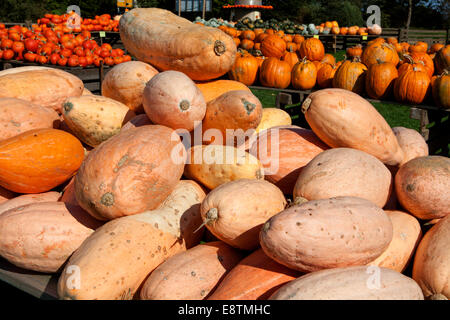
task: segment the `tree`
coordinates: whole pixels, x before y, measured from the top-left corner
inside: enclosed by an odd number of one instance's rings
[[[412,11],[413,5],[412,0],[408,0],[408,15],[406,23],[406,29],[409,30],[410,24],[411,23]]]

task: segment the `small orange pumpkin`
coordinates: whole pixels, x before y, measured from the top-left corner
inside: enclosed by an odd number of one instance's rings
[[[443,74],[439,76],[433,81],[432,90],[433,97],[436,104],[444,109],[450,109],[450,71],[445,70]]]
[[[332,81],[336,72],[337,68],[335,65],[332,65],[328,63],[324,63],[322,67],[318,70],[317,75],[317,84],[318,84],[320,88],[331,88],[332,86]]]
[[[287,62],[291,66],[291,70],[297,62],[299,62],[299,59],[297,53],[291,50],[288,50],[281,59],[282,60]]]
[[[290,83],[291,79],[291,67],[286,61],[282,61],[274,57],[269,57],[263,61],[260,70],[260,81],[263,86],[278,88],[284,89],[288,87]]]
[[[308,61],[305,56],[302,61],[300,61],[292,68],[291,77],[291,81],[292,85],[295,89],[304,90],[310,90],[315,86],[317,78],[317,71],[316,67],[313,62]]]
[[[333,79],[333,88],[340,88],[352,91],[358,94],[362,94],[364,90],[365,86],[365,78],[367,67],[359,61],[356,57],[355,60],[351,61],[347,60],[338,68]]]
[[[415,67],[411,70],[409,70],[400,75],[395,82],[394,87],[394,95],[396,100],[400,102],[406,102],[414,104],[420,104],[425,98],[430,88],[430,78],[426,72],[420,71]]]
[[[282,57],[286,50],[286,43],[282,38],[277,35],[270,35],[264,39],[261,44],[261,50],[264,56],[269,57],[281,58]]]
[[[392,91],[395,79],[399,78],[398,77],[398,72],[396,68],[392,63],[388,62],[379,62],[370,66],[367,71],[366,78],[366,91],[369,96],[374,99],[383,99],[389,96]]]
[[[306,57],[308,60],[313,61],[321,61],[324,57],[325,53],[325,49],[324,46],[320,40],[315,38],[309,38],[302,42],[299,49],[300,57],[302,58]]]
[[[233,80],[241,82],[248,86],[252,85],[255,81],[257,76],[258,68],[258,62],[256,58],[248,54],[235,59],[235,61],[228,74],[231,80]]]

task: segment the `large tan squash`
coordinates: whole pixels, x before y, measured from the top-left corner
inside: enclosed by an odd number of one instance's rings
[[[72,132],[81,140],[85,143],[94,147],[105,141],[119,132],[123,124],[135,116],[135,113],[122,103],[112,99],[103,96],[89,95],[68,98],[63,104],[62,113],[65,122]]]
[[[101,91],[102,95],[118,101],[124,104],[137,113],[142,113],[144,112],[142,103],[143,93],[146,83],[154,76],[158,74],[158,70],[146,63],[139,61],[129,61],[114,66],[111,70],[109,70],[102,82]]]
[[[413,129],[402,127],[393,127],[392,129],[397,138],[399,144],[404,154],[404,158],[401,164],[403,164],[415,158],[429,155],[428,145],[425,140],[420,133]]]
[[[415,255],[412,275],[414,280],[418,282],[423,291],[425,297],[429,299],[450,299],[450,252],[449,248],[450,238],[450,217],[448,216],[438,222],[425,234],[418,247]]]
[[[167,126],[173,129],[185,129],[191,132],[203,120],[206,110],[206,102],[200,90],[190,78],[183,73],[169,70],[156,75],[146,84],[143,94],[143,104],[145,112],[149,118],[153,123]]]
[[[94,230],[98,225],[92,217],[82,212],[78,212],[75,208],[60,202],[49,202],[33,203],[10,210],[0,215],[0,256],[17,266],[26,269],[42,272],[54,273],[65,263],[68,258]]]
[[[292,125],[292,120],[289,114],[285,111],[278,108],[264,108],[262,112],[262,117],[260,122],[257,128],[254,130],[258,133],[263,130],[277,126],[288,125]]]
[[[163,71],[174,70],[187,74],[192,80],[206,80],[218,78],[228,72],[233,64],[236,56],[237,48],[232,38],[220,30],[215,28],[202,26],[193,23],[166,10],[157,8],[137,8],[125,13],[120,20],[119,28],[121,39],[126,49],[139,60],[150,64]]]
[[[254,129],[256,129],[260,122],[262,117],[262,105],[258,98],[250,92],[246,90],[228,91],[215,99],[207,103],[206,115],[203,120],[202,126],[203,132],[203,142],[210,143],[234,146],[242,146],[254,133]]]
[[[317,155],[328,148],[311,130],[306,129],[294,126],[278,126],[261,131],[251,145],[249,153],[257,157],[261,162],[264,167],[265,174],[265,178],[276,185],[286,194],[292,194],[295,183],[302,168]]]
[[[205,299],[227,273],[242,259],[243,253],[229,246],[221,241],[216,241],[198,245],[184,252],[181,252],[170,258],[155,269],[144,283],[140,291],[140,298],[143,300],[201,300]]]
[[[13,98],[0,98],[0,141],[22,133],[29,130],[44,128],[59,128],[60,124],[60,119],[58,114],[53,110],[36,105],[24,100]]]
[[[311,200],[325,199],[340,196],[352,196],[367,199],[382,208],[387,202],[391,193],[393,184],[391,172],[381,161],[371,155],[359,150],[347,148],[336,148],[323,151],[314,158],[301,170],[294,188],[293,197],[301,197]]]
[[[428,156],[412,159],[400,167],[395,177],[395,187],[397,196],[400,203],[406,210],[418,218],[423,220],[442,218],[450,214],[450,158],[439,156]]]
[[[337,197],[335,198],[309,201],[300,205],[294,205],[274,216],[265,223],[260,234],[261,245],[267,255],[276,261],[293,269],[305,272],[309,272],[332,268],[366,264],[382,254],[392,240],[393,229],[391,221],[384,211],[368,200],[355,197]]]
[[[198,145],[193,147],[189,150],[190,158],[185,167],[184,174],[189,178],[198,181],[208,188],[213,189],[226,182],[242,179],[264,179],[264,170],[258,159],[243,150],[231,146],[213,145]]]
[[[290,282],[278,290],[275,294],[270,297],[270,300],[423,300],[423,295],[417,283],[410,278],[398,272],[385,268],[358,266],[343,268],[337,268],[319,271],[308,274]]]
[[[71,257],[60,277],[58,284],[58,294],[61,299],[89,300],[96,299],[131,299],[139,287],[149,274],[159,265],[171,256],[197,244],[202,236],[201,232],[194,233],[201,223],[199,208],[205,194],[196,182],[181,180],[174,190],[158,209],[135,215],[119,218],[108,222],[93,233]],[[81,286],[77,288],[75,283],[71,282],[72,271],[69,266],[78,266],[81,277]]]
[[[393,226],[393,237],[387,249],[378,257],[373,261],[368,264],[391,269],[402,273],[408,265],[421,238],[422,233],[419,221],[410,214],[400,211],[395,211],[385,210],[386,213],[389,217]]]
[[[261,248],[260,248],[239,262],[225,277],[207,300],[265,300],[269,297],[279,288],[288,282],[298,277],[301,273],[279,264],[267,256]]]
[[[281,191],[274,185],[264,180],[257,180],[241,179],[223,184],[210,192],[202,203],[201,208],[201,213],[204,223],[210,232],[219,239],[234,247],[246,250],[253,250],[257,248],[259,244],[258,238],[261,227],[264,222],[271,217],[284,209],[286,205],[286,201]]]
[[[146,125],[150,125],[153,124],[147,116],[146,114],[140,114],[132,118],[122,126],[121,130],[126,130],[132,128],[138,127]]]
[[[219,80],[215,80],[199,82],[196,82],[197,87],[201,90],[206,102],[213,100],[223,94],[230,91],[240,90],[244,90],[251,91],[246,85],[238,81],[221,79]]]
[[[44,192],[46,193],[32,194],[27,194],[18,196],[0,204],[0,215],[1,215],[9,210],[24,206],[32,203],[45,202],[53,202],[58,201],[61,197],[61,193],[54,191]]]
[[[0,98],[6,97],[22,99],[41,106],[53,109],[61,113],[62,104],[67,97],[78,96],[82,95],[84,87],[83,82],[75,76],[65,71],[53,68],[38,68],[22,67],[28,69],[15,68],[16,70],[6,73],[0,73]]]
[[[354,92],[342,89],[332,88],[315,91],[306,98],[302,105],[302,110],[308,123],[316,135],[323,141],[331,147],[347,147],[357,149],[370,154],[376,157],[386,164],[391,165],[397,165],[402,163],[404,155],[391,128],[385,120],[369,102]]]
[[[135,214],[154,209],[171,193],[183,174],[185,154],[180,155],[177,150],[185,150],[179,138],[171,128],[157,125],[147,125],[126,130],[121,132],[103,143],[91,151],[81,166],[75,180],[75,193],[80,206],[96,218],[100,220],[108,220],[127,215]]]

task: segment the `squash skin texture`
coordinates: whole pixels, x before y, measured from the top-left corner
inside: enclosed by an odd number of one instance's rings
[[[15,68],[13,69],[20,69],[13,72],[0,74],[0,97],[18,98],[44,107],[49,108],[61,113],[62,104],[66,98],[74,96],[81,96],[84,89],[83,82],[75,76],[67,72],[58,69],[50,68],[27,69]]]
[[[388,247],[382,254],[373,261],[368,264],[391,269],[399,272],[403,272],[409,263],[422,236],[421,228],[417,219],[411,215],[405,212],[393,210],[386,210],[385,212],[389,217],[393,225],[393,238]]]
[[[240,82],[232,80],[213,80],[209,81],[201,82],[196,82],[197,87],[199,88],[203,95],[205,100],[207,103],[212,100],[216,98],[229,91],[242,90],[246,90],[250,92],[252,91],[244,84]]]
[[[156,8],[137,8],[125,13],[120,20],[119,27],[121,39],[126,49],[139,60],[151,64],[161,71],[172,70],[183,72],[193,80],[205,80],[216,79],[228,72],[233,64],[237,53],[237,48],[232,38],[220,30],[215,28],[200,26],[178,16],[167,10]]]
[[[429,151],[428,146],[422,135],[415,130],[403,127],[393,127],[392,129],[397,138],[399,144],[402,149],[404,154],[404,158],[401,165],[415,158],[421,157],[429,155]]]
[[[53,202],[58,201],[61,197],[61,193],[54,191],[51,191],[43,193],[35,194],[30,194],[20,195],[5,202],[0,204],[0,216],[9,210],[24,206],[32,203],[49,202]]]
[[[208,193],[201,206],[201,216],[209,231],[219,239],[234,247],[245,250],[253,250],[257,248],[259,244],[258,235],[263,223],[272,216],[283,210],[286,205],[286,201],[281,191],[274,185],[264,180],[245,179],[241,179],[223,184]],[[209,219],[209,215],[216,210],[217,219]]]
[[[380,286],[378,289],[375,279],[374,283],[374,287],[369,286],[370,282],[370,278],[375,276],[374,271],[365,266],[355,266],[344,268],[334,268],[310,273],[292,281],[278,290],[269,300],[423,300],[423,295],[417,283],[410,278],[398,272],[385,268],[379,268]]]
[[[229,246],[220,240],[198,245],[186,251],[177,254],[167,260],[155,269],[150,275],[144,283],[140,291],[140,296],[141,300],[201,300],[205,299],[223,278],[243,257],[243,253]]]
[[[265,253],[274,260],[290,268],[304,272],[312,272],[325,269],[367,264],[383,253],[392,239],[393,226],[390,220],[383,210],[367,200],[355,197],[337,197],[328,199],[309,201],[300,205],[294,205],[274,216],[265,223],[260,234],[260,243]]]
[[[139,214],[115,219],[108,222],[92,234],[71,257],[60,277],[58,284],[58,295],[60,299],[85,300],[97,299],[102,300],[131,299],[148,275],[160,264],[173,255],[199,243],[202,233],[193,231],[201,225],[201,219],[199,209],[205,194],[199,185],[192,181],[186,180],[181,180],[170,195],[157,209]],[[83,277],[80,288],[72,288],[66,284],[72,274],[66,269],[72,265],[78,266]]]
[[[146,63],[139,61],[128,61],[115,66],[107,73],[102,83],[101,91],[103,96],[113,99],[122,103],[132,110],[137,113],[143,113],[144,111],[142,103],[143,93],[146,83],[154,76],[158,74],[158,70]]]
[[[0,98],[0,140],[3,140],[33,129],[50,128],[59,128],[60,122],[60,118],[56,111],[36,105],[24,100],[13,98]]]
[[[442,156],[428,156],[413,159],[401,166],[395,177],[395,189],[400,204],[409,212],[419,219],[428,220],[442,218],[450,214],[450,159]]]
[[[352,196],[366,199],[383,208],[387,202],[393,189],[393,180],[392,175],[388,168],[379,160],[373,156],[359,150],[347,148],[334,148],[325,151],[319,154],[308,163],[301,171],[298,177],[295,185],[293,194],[294,198],[301,197],[311,200],[325,199],[340,196]]]
[[[333,148],[342,147],[354,148],[370,154],[376,157],[386,164],[391,165],[397,165],[402,163],[404,155],[391,128],[385,120],[371,104],[360,96],[350,91],[336,88],[324,89],[314,92],[307,97],[302,106],[302,110],[308,123],[316,135],[328,145]]]
[[[135,116],[135,113],[122,103],[112,99],[103,96],[89,95],[68,98],[63,104],[62,113],[65,122],[72,132],[81,140],[90,146],[94,147],[105,141],[119,132],[123,124]]]
[[[258,133],[263,130],[271,128],[276,126],[287,125],[292,125],[292,120],[290,116],[286,111],[276,108],[263,108],[262,113],[262,117],[260,122],[257,128],[254,130]]]
[[[12,191],[20,193],[39,193],[48,191],[68,180],[74,175],[80,166],[84,158],[84,150],[82,145],[79,140],[70,134],[64,131],[56,129],[34,129],[0,142],[0,185]]]
[[[180,140],[173,130],[164,126],[152,125],[127,129],[121,132],[103,143],[91,151],[80,168],[75,180],[75,191],[77,200],[82,208],[98,220],[111,220],[122,216],[135,214],[154,209],[171,193],[182,175],[184,167],[185,153],[180,155],[176,160],[172,159],[172,152],[178,156],[177,150],[185,150]]]
[[[83,212],[76,211],[76,207],[72,207],[61,202],[49,202],[33,203],[15,208],[3,213],[0,217],[0,255],[16,266],[30,270],[51,273],[57,272],[69,257],[94,230],[99,223]]]
[[[423,291],[424,295],[427,299],[450,299],[450,269],[449,271],[450,255],[449,245],[450,239],[450,217],[447,216],[435,224],[430,230],[426,232],[418,247],[415,255],[412,276],[414,280],[418,282]]]
[[[291,281],[302,274],[279,264],[267,256],[261,248],[260,248],[239,262],[225,277],[207,300],[267,300],[278,288]]]

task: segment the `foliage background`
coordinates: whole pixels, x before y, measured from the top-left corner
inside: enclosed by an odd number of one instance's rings
[[[313,23],[317,24],[329,20],[336,20],[342,25],[363,25],[368,16],[364,11],[368,6],[374,4],[380,6],[382,17],[382,27],[404,27],[407,19],[409,0],[269,0],[263,0],[264,4],[274,6],[275,10],[266,10],[262,12],[263,19],[274,18],[282,20],[287,18],[300,23]],[[46,12],[61,14],[65,12],[68,5],[78,5],[81,9],[83,17],[92,17],[98,14],[107,13],[114,15],[118,13],[115,0],[0,0],[0,22],[23,22],[27,20],[35,21]],[[436,29],[444,29],[449,28],[450,12],[450,0],[412,0],[413,5],[411,27],[415,28]],[[212,11],[207,13],[207,18],[216,17],[229,18],[230,12],[221,7],[226,4],[234,4],[235,0],[213,0]],[[175,0],[137,0],[139,7],[159,7],[174,11],[175,7]],[[182,14],[191,20],[201,13]]]

